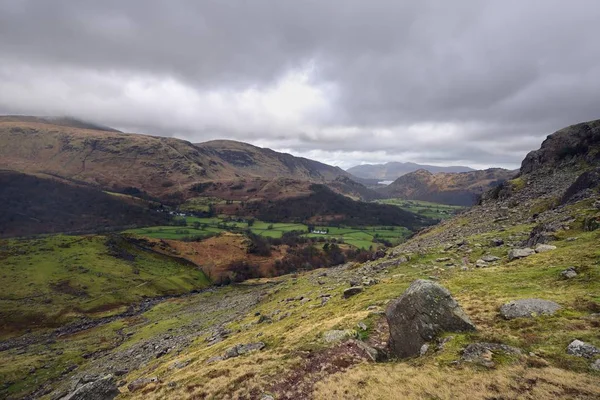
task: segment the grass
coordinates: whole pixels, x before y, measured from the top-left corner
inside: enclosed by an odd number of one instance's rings
[[[377,203],[395,205],[407,211],[412,212],[425,217],[440,220],[448,219],[464,208],[460,206],[456,206],[416,200],[409,200],[397,198],[376,200]]]
[[[205,287],[210,283],[200,270],[166,256],[143,250],[118,238],[111,242],[104,236],[70,236],[56,235],[37,239],[0,241],[2,263],[0,269],[0,286],[12,288],[0,296],[1,329],[4,334],[10,330],[59,325],[81,315],[105,315],[111,312],[123,311],[123,307],[146,297],[185,293],[193,289]]]
[[[296,223],[272,223],[256,220],[249,226],[248,222],[233,221],[223,217],[202,218],[198,217],[185,217],[186,226],[159,226],[127,230],[127,233],[158,239],[185,240],[206,238],[227,231],[241,232],[249,229],[253,233],[264,237],[281,238],[287,231],[308,232],[308,225]],[[321,230],[328,229],[328,234],[305,233],[301,236],[314,238],[335,239],[356,247],[365,249],[381,247],[382,245],[373,241],[378,238],[386,240],[396,245],[402,242],[410,235],[410,231],[403,227],[370,226],[364,227],[347,227],[317,226]]]

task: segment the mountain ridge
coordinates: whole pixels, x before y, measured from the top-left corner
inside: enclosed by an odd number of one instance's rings
[[[408,173],[423,169],[433,173],[444,172],[470,172],[476,170],[466,166],[436,166],[423,164],[419,164],[411,162],[388,162],[383,164],[364,164],[355,166],[347,169],[346,171],[360,178],[367,179],[377,179],[381,181],[392,181]]]

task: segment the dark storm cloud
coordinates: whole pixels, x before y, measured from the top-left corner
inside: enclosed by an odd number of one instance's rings
[[[600,117],[600,54],[598,48],[600,5],[596,0],[480,1],[360,1],[356,0],[300,1],[24,1],[0,0],[0,112],[73,115],[135,131],[176,136],[196,142],[219,137],[238,139],[314,157],[347,167],[359,162],[406,161],[516,166],[527,151],[537,147],[545,135],[566,125]]]

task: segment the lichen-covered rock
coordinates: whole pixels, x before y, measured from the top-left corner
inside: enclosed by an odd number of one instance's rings
[[[332,330],[326,331],[323,335],[323,340],[328,343],[333,343],[342,341],[346,339],[352,338],[356,336],[356,332],[352,330]]]
[[[426,280],[417,280],[411,284],[402,296],[389,304],[386,311],[386,316],[390,331],[390,350],[393,355],[402,358],[418,356],[424,344],[433,340],[439,334],[443,332],[458,332],[475,330],[475,327],[447,289],[434,282]]]
[[[75,391],[63,398],[63,400],[112,400],[120,393],[118,389],[115,381],[112,375],[107,375],[107,376],[85,384],[76,389]]]
[[[500,309],[500,313],[505,319],[526,318],[532,318],[544,314],[551,315],[561,308],[557,303],[551,301],[532,298],[530,299],[524,299],[512,301],[503,305]]]
[[[577,273],[574,267],[571,267],[567,269],[562,271],[561,272],[560,274],[562,278],[567,279],[571,279],[576,277],[577,275]]]
[[[486,255],[481,258],[482,260],[489,263],[490,262],[495,262],[500,260],[500,257],[495,256],[491,255]]]
[[[468,345],[464,350],[461,359],[466,362],[470,362],[476,364],[490,368],[494,367],[493,355],[496,354],[501,353],[509,355],[522,355],[521,351],[517,348],[502,344],[494,343],[487,343],[484,342],[480,343],[473,343]]]
[[[515,259],[523,258],[528,257],[534,254],[535,254],[535,250],[534,250],[530,248],[525,248],[523,249],[511,249],[508,253],[508,260],[511,261]]]
[[[574,340],[567,346],[567,353],[571,355],[587,358],[591,358],[599,354],[600,354],[600,349],[588,343],[578,340]]]
[[[540,244],[536,246],[535,251],[537,253],[541,253],[551,251],[556,249],[556,246],[544,244]]]
[[[485,268],[489,266],[487,262],[481,259],[478,259],[475,264],[476,267],[479,268]]]

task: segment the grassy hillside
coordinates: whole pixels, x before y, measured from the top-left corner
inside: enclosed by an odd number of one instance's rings
[[[209,282],[200,270],[190,263],[145,250],[134,242],[124,240],[119,236],[65,236],[57,235],[37,239],[21,240],[16,239],[0,240],[0,286],[11,289],[0,296],[0,333],[5,334],[29,328],[58,326],[81,316],[104,315],[123,311],[128,305],[146,298],[170,294],[179,294],[207,286]]]
[[[407,211],[412,212],[425,217],[438,220],[442,220],[450,218],[460,211],[464,209],[464,207],[416,200],[408,200],[397,198],[392,198],[390,199],[377,200],[378,203],[394,205],[399,207]]]

